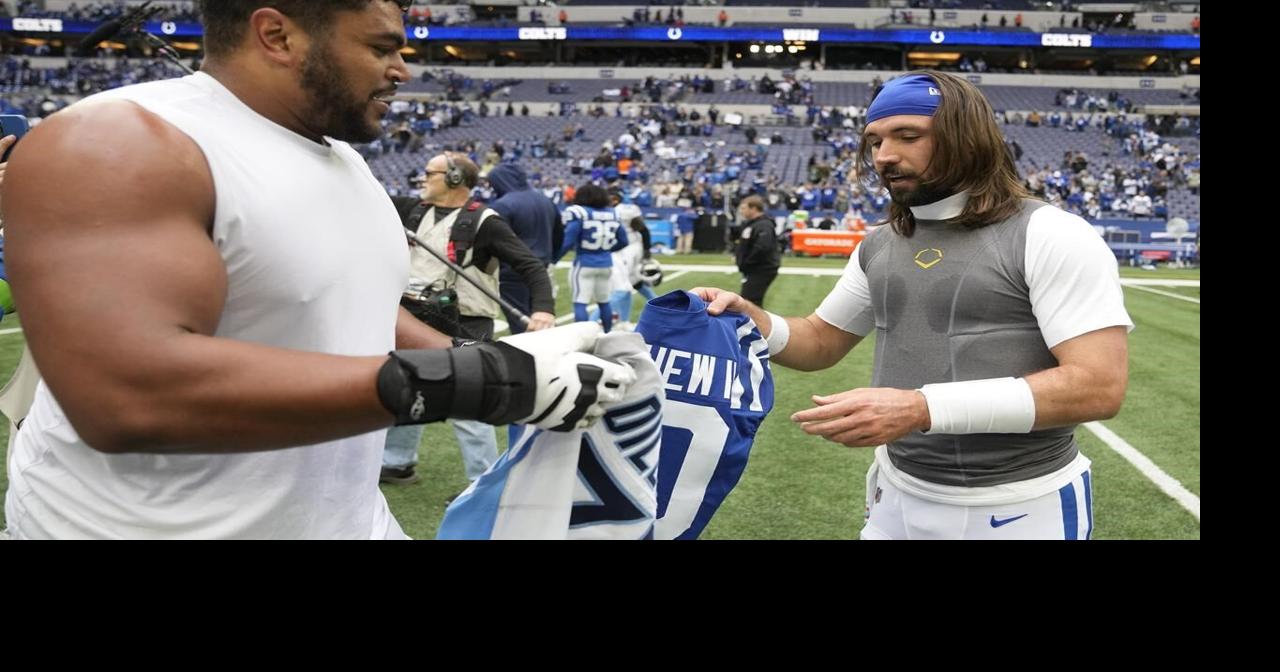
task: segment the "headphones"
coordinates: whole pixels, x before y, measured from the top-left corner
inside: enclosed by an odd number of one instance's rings
[[[465,177],[462,169],[453,160],[451,153],[444,152],[447,162],[447,167],[443,176],[446,186],[451,189],[461,186],[465,181]]]

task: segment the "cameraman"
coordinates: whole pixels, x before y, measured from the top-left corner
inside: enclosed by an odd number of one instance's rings
[[[444,153],[429,160],[420,198],[392,198],[406,228],[437,252],[464,268],[467,276],[497,296],[499,261],[513,267],[530,289],[533,311],[526,330],[533,331],[554,327],[555,321],[551,285],[543,264],[515,234],[501,216],[469,198],[478,181],[479,169],[464,154]],[[487,340],[494,336],[494,319],[501,316],[500,305],[431,254],[414,245],[410,251],[410,289],[403,303],[411,313],[447,335],[464,339]],[[405,484],[419,480],[415,470],[422,426],[406,426],[390,429],[385,446],[381,482]],[[460,447],[468,480],[475,480],[498,458],[493,426],[477,421],[457,420],[452,422]]]

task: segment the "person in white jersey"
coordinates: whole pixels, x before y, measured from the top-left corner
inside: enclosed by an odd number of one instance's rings
[[[11,277],[24,311],[24,331],[43,378],[13,447],[4,507],[13,538],[404,538],[377,485],[386,426],[456,418],[529,423],[557,431],[589,425],[633,378],[629,369],[585,354],[599,335],[598,328],[555,329],[461,349],[399,308],[398,299],[408,280],[408,245],[393,204],[350,143],[374,140],[398,84],[411,76],[399,52],[405,44],[404,0],[209,0],[200,4],[207,49],[202,71],[188,77],[121,88],[86,99],[49,118],[25,138],[9,163],[3,197]]]
[[[806,432],[849,446],[878,446],[867,480],[865,539],[1088,539],[1093,529],[1090,463],[1077,449],[1073,431],[1078,423],[1112,417],[1119,411],[1127,386],[1127,333],[1133,326],[1124,308],[1115,257],[1087,221],[1027,196],[987,101],[973,84],[942,72],[918,71],[892,80],[872,99],[860,147],[859,176],[888,187],[892,200],[889,223],[870,234],[859,247],[833,291],[808,318],[784,318],[766,312],[737,295],[712,288],[699,289],[713,315],[726,310],[749,313],[769,341],[771,362],[803,370],[831,367],[874,330],[876,352],[872,387],[812,397],[816,407],[792,415]]]

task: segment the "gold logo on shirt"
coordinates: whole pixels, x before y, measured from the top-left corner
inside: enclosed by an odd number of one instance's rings
[[[927,248],[918,252],[915,256],[914,261],[921,268],[927,270],[942,260],[943,254],[942,250],[935,248]]]

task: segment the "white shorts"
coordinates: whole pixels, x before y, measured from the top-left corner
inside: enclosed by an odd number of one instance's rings
[[[575,264],[571,271],[571,283],[573,302],[586,304],[595,303],[608,303],[611,293],[610,280],[612,272],[611,267],[586,267]]]
[[[1091,536],[1093,525],[1091,471],[1087,469],[1058,490],[1033,499],[1016,503],[987,506],[962,506],[931,501],[903,491],[878,473],[878,466],[874,461],[867,475],[867,521],[859,537],[864,540],[1088,540]]]

